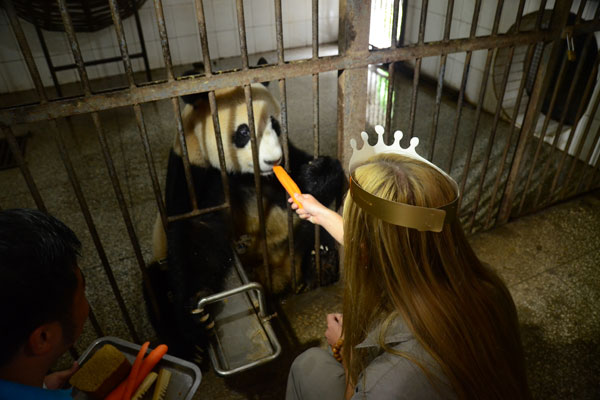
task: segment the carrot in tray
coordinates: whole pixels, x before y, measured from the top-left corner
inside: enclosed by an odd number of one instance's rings
[[[139,386],[145,378],[167,352],[168,348],[165,344],[161,344],[151,351],[146,358],[142,359],[137,375],[134,380],[132,392],[129,393],[129,397],[125,399],[130,400],[132,394]],[[119,400],[123,398],[129,378],[125,379],[117,388],[113,390],[105,400]],[[145,351],[141,354],[145,354],[146,350]]]
[[[279,166],[274,166],[273,170],[277,178],[296,204],[297,204],[299,208],[303,208],[301,203],[295,198],[294,194],[302,194],[299,188],[297,185],[287,173],[283,167]]]

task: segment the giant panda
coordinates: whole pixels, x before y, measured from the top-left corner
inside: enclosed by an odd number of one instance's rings
[[[161,221],[157,217],[153,234],[154,262],[150,264],[148,274],[157,299],[162,319],[159,325],[151,312],[150,318],[162,339],[168,342],[174,354],[189,358],[205,345],[208,338],[204,321],[206,316],[191,313],[201,298],[222,290],[224,278],[233,267],[233,250],[237,252],[243,264],[255,280],[265,283],[264,270],[262,266],[262,237],[260,233],[254,178],[254,170],[244,88],[234,87],[215,91],[227,175],[229,181],[231,221],[225,209],[171,222],[165,233]],[[285,191],[274,176],[272,167],[284,163],[279,120],[280,110],[278,103],[265,84],[251,84],[252,98],[266,229],[272,287],[273,293],[282,293],[289,287],[291,271],[288,240],[287,203]],[[224,204],[223,184],[210,107],[206,93],[181,97],[184,103],[182,118],[192,177],[199,210]],[[341,195],[346,180],[340,162],[329,157],[314,158],[289,143],[290,174],[304,193],[311,193],[324,204],[330,204]],[[165,192],[165,205],[168,216],[184,214],[192,211],[184,169],[180,139],[175,135],[168,162]],[[294,216],[294,231],[296,276],[308,286],[319,284],[314,278],[314,226]],[[321,229],[322,284],[333,283],[338,277],[338,261],[335,241],[325,230]],[[185,73],[190,75],[200,72],[196,70]]]

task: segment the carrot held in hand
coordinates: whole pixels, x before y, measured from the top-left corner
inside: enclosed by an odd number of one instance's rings
[[[283,167],[279,166],[274,166],[273,170],[277,178],[288,193],[292,199],[298,206],[299,208],[303,208],[301,203],[296,199],[295,194],[302,194],[299,188],[297,185],[287,173]]]

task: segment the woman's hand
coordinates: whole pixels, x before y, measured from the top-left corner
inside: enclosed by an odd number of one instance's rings
[[[327,314],[327,329],[325,333],[325,336],[329,345],[333,347],[342,336],[342,326],[343,318],[342,314],[338,313]]]
[[[295,210],[299,217],[308,221],[314,224],[320,225],[330,233],[331,235],[338,243],[343,244],[343,221],[341,215],[323,205],[310,194],[295,194],[296,200],[300,202],[303,208],[301,208],[295,203],[291,197],[288,200],[293,210]]]
[[[62,389],[68,381],[73,374],[79,369],[79,365],[76,360],[70,369],[56,372],[52,373],[48,375],[44,378],[44,383],[47,388],[53,390],[58,389]]]

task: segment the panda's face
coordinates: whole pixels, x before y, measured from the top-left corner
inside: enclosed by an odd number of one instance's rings
[[[248,120],[248,116],[243,88],[217,90],[216,95],[220,128],[226,167],[229,173],[254,173],[250,131]],[[266,175],[271,174],[273,166],[282,163],[283,152],[280,140],[281,127],[278,120],[280,111],[277,102],[266,88],[260,84],[252,85],[252,100],[255,123],[255,129],[258,151],[259,169],[261,174]],[[190,162],[195,165],[220,168],[218,152],[209,105],[206,101],[197,102],[194,107],[187,105],[183,115]]]

